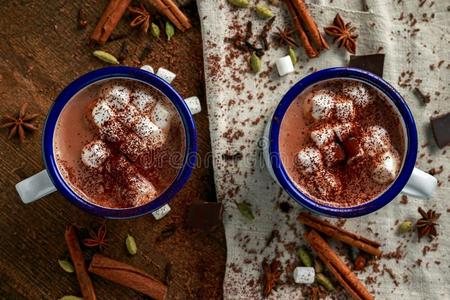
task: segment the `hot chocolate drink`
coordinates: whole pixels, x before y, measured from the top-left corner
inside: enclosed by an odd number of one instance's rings
[[[127,79],[115,79],[102,81],[89,86],[76,94],[66,105],[57,122],[54,139],[54,148],[58,169],[74,192],[86,200],[96,205],[111,208],[123,208],[140,206],[153,200],[165,190],[173,182],[182,166],[185,149],[185,138],[183,125],[180,116],[169,100],[156,89],[138,81]]]
[[[304,91],[293,101],[282,120],[279,139],[280,153],[283,165],[292,180],[300,190],[319,203],[337,207],[350,207],[370,201],[386,190],[396,178],[401,168],[405,150],[405,142],[402,122],[396,109],[381,93],[369,85],[355,80],[345,79],[335,79],[319,83]]]

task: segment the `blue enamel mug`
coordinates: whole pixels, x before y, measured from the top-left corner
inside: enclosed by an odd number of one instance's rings
[[[108,218],[129,218],[136,217],[151,213],[157,218],[171,209],[167,205],[177,192],[182,188],[189,178],[196,163],[197,149],[197,135],[192,114],[199,112],[199,102],[185,101],[179,94],[168,82],[153,73],[143,69],[121,66],[117,67],[107,67],[90,72],[80,77],[68,85],[59,95],[50,109],[47,116],[43,130],[42,145],[42,155],[45,166],[44,170],[20,182],[16,186],[19,195],[24,203],[29,203],[39,199],[53,192],[58,191],[72,203],[81,209],[89,213]],[[74,191],[66,181],[58,169],[54,151],[54,136],[58,119],[65,106],[78,92],[91,85],[100,81],[119,78],[135,80],[152,87],[158,90],[169,99],[179,114],[184,128],[185,138],[185,152],[183,156],[182,165],[175,179],[168,188],[152,201],[141,206],[128,208],[109,208],[96,205],[84,199]]]
[[[389,203],[402,192],[420,198],[430,198],[437,185],[437,180],[432,176],[414,167],[416,162],[418,147],[418,136],[414,118],[405,101],[393,87],[381,78],[369,72],[353,68],[337,67],[318,71],[307,76],[292,86],[280,101],[266,127],[264,133],[263,151],[265,163],[269,172],[277,183],[299,204],[310,211],[328,216],[344,218],[356,217],[366,215],[378,210]],[[386,97],[397,111],[402,121],[406,148],[405,155],[398,176],[388,188],[374,199],[360,205],[349,207],[336,207],[319,203],[310,197],[293,182],[283,165],[279,150],[279,141],[280,129],[283,118],[291,103],[295,100],[297,96],[310,87],[324,81],[333,79],[347,79],[360,81],[369,85]]]

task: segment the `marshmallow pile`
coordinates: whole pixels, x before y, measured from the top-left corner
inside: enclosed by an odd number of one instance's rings
[[[372,170],[372,178],[376,183],[383,184],[392,182],[398,174],[400,166],[400,156],[392,145],[388,132],[382,126],[372,126],[368,128],[361,128],[355,118],[357,108],[363,108],[370,104],[373,100],[366,86],[360,83],[344,85],[342,92],[344,97],[322,91],[313,95],[305,100],[303,107],[303,113],[308,125],[311,129],[310,136],[313,145],[304,148],[299,151],[296,158],[296,163],[301,172],[307,175],[314,175],[314,187],[324,198],[342,192],[342,184],[339,178],[326,169],[342,163],[352,165],[362,161],[370,162]]]

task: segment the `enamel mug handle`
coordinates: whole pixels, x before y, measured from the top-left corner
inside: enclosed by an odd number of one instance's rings
[[[27,204],[39,199],[47,195],[56,191],[56,187],[53,184],[46,170],[44,170],[16,184],[16,189],[23,203]]]
[[[437,181],[435,177],[419,169],[414,168],[411,176],[407,183],[402,192],[411,196],[426,199],[431,197],[437,186]]]

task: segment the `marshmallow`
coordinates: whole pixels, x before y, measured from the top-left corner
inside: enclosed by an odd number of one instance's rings
[[[99,130],[101,138],[106,140],[110,142],[117,142],[121,141],[126,134],[126,132],[121,123],[117,120],[113,120],[106,122]]]
[[[171,210],[170,206],[167,204],[157,210],[152,213],[152,214],[156,220],[160,220],[161,219],[168,214]]]
[[[139,68],[141,69],[151,73],[155,73],[154,72],[153,66],[152,68],[150,65],[144,65]]]
[[[400,160],[397,151],[392,150],[386,152],[381,155],[377,163],[377,165],[372,174],[373,180],[380,184],[391,182],[395,179],[399,170],[400,164]]]
[[[334,139],[335,135],[335,133],[332,127],[327,126],[323,126],[322,128],[315,130],[311,131],[310,135],[312,140],[317,146],[317,147],[321,148],[327,144],[331,143]]]
[[[113,86],[108,85],[108,86],[103,87],[100,92],[100,97],[106,101],[111,108],[119,110],[124,109],[128,104],[130,100],[130,90],[126,87],[118,85],[111,85]]]
[[[104,142],[100,140],[95,141],[91,142],[83,147],[81,155],[81,159],[84,165],[91,168],[99,168],[105,161],[110,155],[110,152],[107,146]]]
[[[331,173],[324,171],[315,183],[317,190],[321,196],[322,197],[327,198],[334,195],[339,194],[341,193],[342,189],[342,185],[340,181],[336,176]]]
[[[142,90],[137,90],[131,94],[131,103],[136,107],[138,111],[143,112],[151,110],[156,104],[157,101],[156,101],[152,95]]]
[[[325,94],[318,94],[305,101],[304,106],[304,113],[306,118],[308,119],[312,118],[314,120],[322,120],[330,117],[335,105],[335,101],[331,95]]]
[[[152,200],[157,196],[157,191],[153,184],[140,174],[138,173],[128,179],[128,188],[127,195],[129,199],[135,207],[140,206],[147,203]]]
[[[176,74],[166,69],[161,67],[162,68],[159,68],[156,74],[157,76],[161,77],[161,78],[169,83],[170,83],[175,79],[176,75]]]
[[[150,117],[151,121],[155,124],[160,128],[165,131],[169,129],[171,121],[171,112],[160,102],[158,102],[151,112]]]
[[[299,284],[310,284],[314,283],[315,279],[315,269],[312,267],[296,267],[293,273],[294,281]]]
[[[151,121],[149,117],[145,116],[140,116],[136,118],[136,121],[133,125],[133,129],[139,137],[149,142],[156,147],[161,146],[165,141],[165,137],[161,129]]]
[[[364,84],[355,82],[355,83],[346,84],[343,88],[343,93],[347,96],[353,101],[356,106],[364,107],[368,105],[372,100],[370,96],[367,88]]]
[[[375,125],[368,128],[368,130],[365,134],[363,138],[363,148],[370,156],[374,156],[381,153],[388,151],[391,147],[389,135],[387,131],[383,127]]]
[[[342,142],[350,137],[354,127],[354,123],[350,123],[346,122],[348,123],[343,123],[336,126],[333,129],[338,139]]]
[[[345,153],[343,149],[338,143],[333,142],[329,144],[324,146],[321,150],[324,157],[324,159],[328,166],[332,166],[337,164],[340,162],[344,161],[346,157]]]
[[[125,140],[121,142],[119,149],[124,154],[132,161],[137,161],[141,155],[143,155],[147,153],[148,149],[147,150],[147,145],[144,140],[143,140],[138,136],[135,134],[131,133],[124,137]]]
[[[339,120],[344,121],[349,121],[353,119],[355,115],[355,111],[353,106],[353,102],[350,100],[343,100],[345,101],[336,102],[335,105],[335,110],[336,116]]]
[[[309,174],[311,174],[318,171],[318,170],[322,169],[323,165],[322,159],[322,155],[318,149],[310,147],[301,150],[297,155],[296,163],[303,171]]]
[[[118,120],[123,124],[128,127],[131,127],[135,122],[136,124],[136,119],[140,116],[140,112],[132,105],[127,105],[124,109],[120,111],[117,117],[117,121]]]
[[[290,56],[289,55],[277,59],[275,63],[280,77],[288,74],[294,72],[294,67]]]
[[[113,111],[105,101],[99,101],[92,110],[91,114],[93,122],[99,127],[102,127],[106,122],[111,120],[114,116],[114,112]]]
[[[201,112],[201,106],[199,98],[196,96],[191,96],[193,97],[186,98],[185,101],[190,110],[191,114],[193,115]]]

